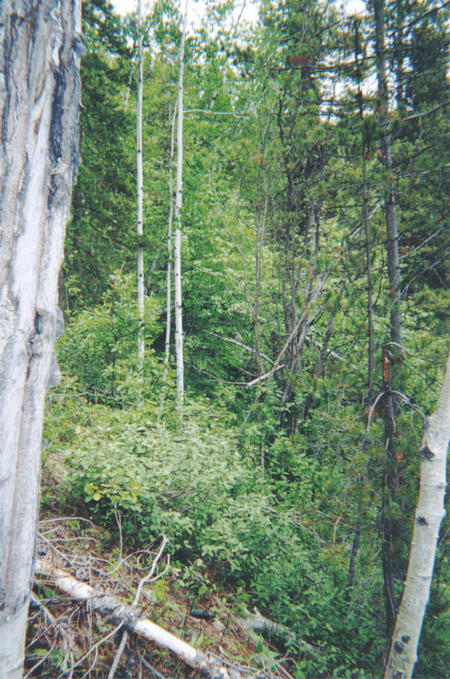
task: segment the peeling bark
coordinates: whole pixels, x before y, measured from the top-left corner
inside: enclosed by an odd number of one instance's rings
[[[79,98],[79,60],[82,49],[79,0],[3,0],[0,4],[0,118],[2,129],[2,150],[0,158],[0,446],[0,674],[2,678],[15,679],[22,676],[25,628],[32,574],[39,491],[41,434],[45,393],[52,373],[54,345],[60,323],[57,309],[58,275],[62,258],[65,226],[69,213],[72,184],[78,164],[77,135]]]
[[[445,514],[444,503],[446,484],[446,474],[447,452],[450,436],[450,356],[449,354],[446,373],[440,397],[434,413],[429,417],[424,429],[421,452],[420,492],[417,505],[406,581],[402,599],[395,626],[390,653],[384,679],[410,679],[417,659],[417,649],[426,608],[429,598],[440,525]]]

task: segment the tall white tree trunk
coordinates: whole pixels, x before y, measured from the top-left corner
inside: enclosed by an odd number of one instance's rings
[[[142,130],[143,104],[143,31],[142,6],[142,0],[138,0],[138,75],[136,149],[137,169],[137,234],[138,238],[137,259],[137,289],[139,318],[138,339],[138,357],[139,373],[141,380],[143,379],[144,363],[144,316],[145,312],[144,305],[144,254],[143,231],[143,173]]]
[[[172,250],[174,201],[173,200],[173,164],[175,141],[175,124],[177,113],[177,105],[175,104],[172,118],[171,127],[170,153],[169,166],[169,205],[168,228],[167,243],[168,255],[166,285],[166,324],[165,347],[165,356],[164,383],[166,382],[167,374],[167,367],[169,362],[170,354],[171,322],[171,316],[172,294],[171,286],[172,276],[172,260],[173,254]]]
[[[446,474],[447,452],[450,436],[450,356],[449,354],[446,373],[439,400],[435,410],[425,425],[421,453],[420,491],[417,506],[406,581],[400,608],[397,617],[386,671],[384,675],[385,679],[410,679],[417,659],[417,649],[426,608],[429,598],[440,525],[445,514],[444,501],[446,486]]]
[[[175,288],[175,339],[176,361],[177,393],[178,406],[182,406],[184,399],[184,363],[183,340],[182,295],[181,252],[181,225],[182,191],[183,153],[183,93],[184,71],[184,49],[187,24],[188,0],[186,1],[179,56],[179,73],[177,107],[178,118],[177,123],[177,166],[175,212],[176,228],[174,238],[174,266]]]
[[[62,258],[65,226],[69,213],[72,184],[78,163],[77,134],[79,99],[79,59],[82,49],[80,18],[80,0],[0,0],[0,117],[3,128],[0,162],[0,483],[0,678],[19,679],[22,675],[25,630],[33,568],[34,547],[39,495],[41,433],[45,394],[51,377],[58,320],[57,303],[58,275]]]

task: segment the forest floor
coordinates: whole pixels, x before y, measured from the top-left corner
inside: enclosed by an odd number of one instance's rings
[[[66,572],[76,579],[117,598],[124,604],[133,605],[139,589],[140,595],[135,607],[140,618],[147,618],[199,650],[219,658],[225,666],[238,669],[246,677],[292,679],[295,663],[242,623],[247,612],[235,593],[223,591],[215,582],[213,574],[199,574],[195,567],[172,562],[162,536],[144,548],[128,553],[121,543],[120,530],[115,530],[118,540],[112,537],[112,532],[92,522],[81,507],[70,506],[61,499],[62,493],[55,490],[64,473],[63,464],[53,458],[44,465],[42,492],[44,500],[41,514],[37,547],[38,559]],[[57,589],[51,577],[37,574],[31,603],[26,654],[26,678],[112,679],[111,671],[123,634],[123,629],[110,623],[86,602],[75,601]],[[129,633],[114,675],[114,679],[181,679],[201,676],[167,650]]]

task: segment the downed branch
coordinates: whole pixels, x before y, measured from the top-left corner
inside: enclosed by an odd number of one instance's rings
[[[200,672],[202,676],[211,679],[243,679],[244,675],[238,670],[230,667],[211,655],[198,650],[164,629],[147,619],[139,617],[138,613],[132,606],[124,604],[114,597],[95,589],[89,585],[78,580],[66,572],[53,566],[50,562],[37,558],[36,567],[36,573],[46,576],[54,583],[55,587],[77,601],[87,601],[91,607],[114,624],[122,624],[128,631],[136,634],[146,640],[151,641],[169,650],[190,667]]]
[[[286,626],[271,620],[262,615],[255,606],[253,614],[246,610],[247,617],[243,618],[238,618],[237,621],[240,627],[246,630],[278,637],[282,639],[287,645],[295,645],[301,651],[313,655],[317,655],[317,649],[307,642],[301,639],[291,630]]]

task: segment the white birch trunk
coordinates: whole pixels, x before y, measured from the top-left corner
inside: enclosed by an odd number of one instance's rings
[[[144,305],[144,256],[143,233],[143,172],[142,129],[143,105],[143,31],[142,8],[142,0],[138,0],[138,78],[137,111],[136,148],[137,174],[137,234],[138,238],[137,259],[137,290],[139,319],[138,336],[138,362],[140,379],[143,380],[144,366],[144,316],[145,312]]]
[[[177,107],[178,116],[177,125],[177,166],[175,212],[176,228],[174,238],[174,267],[175,289],[175,339],[176,361],[177,399],[179,407],[183,405],[184,397],[184,370],[183,337],[182,296],[181,251],[181,225],[182,191],[183,151],[183,92],[184,70],[184,48],[187,22],[188,0],[186,1],[179,56],[179,73]]]
[[[171,320],[171,315],[172,293],[171,287],[172,271],[172,259],[173,255],[172,248],[173,226],[173,208],[174,204],[173,197],[173,164],[175,140],[175,123],[177,112],[177,104],[175,104],[171,125],[170,155],[169,166],[169,205],[168,228],[167,244],[168,254],[166,285],[166,324],[165,347],[165,356],[164,383],[166,382],[167,376],[167,367],[169,362],[170,354]]]
[[[0,158],[0,453],[0,678],[17,679],[22,676],[25,631],[31,582],[39,495],[41,435],[45,394],[51,377],[58,320],[57,302],[58,276],[63,253],[65,226],[69,213],[72,184],[78,163],[77,134],[79,99],[79,58],[81,51],[80,0],[2,0],[0,4],[0,118],[3,124],[2,151]]]
[[[421,457],[420,490],[417,506],[406,581],[400,608],[397,617],[388,661],[384,679],[410,679],[417,659],[417,649],[426,608],[429,598],[440,525],[445,514],[444,501],[446,486],[446,472],[447,452],[450,436],[450,356],[449,356],[445,378],[439,400],[435,410],[426,423],[422,442]]]

